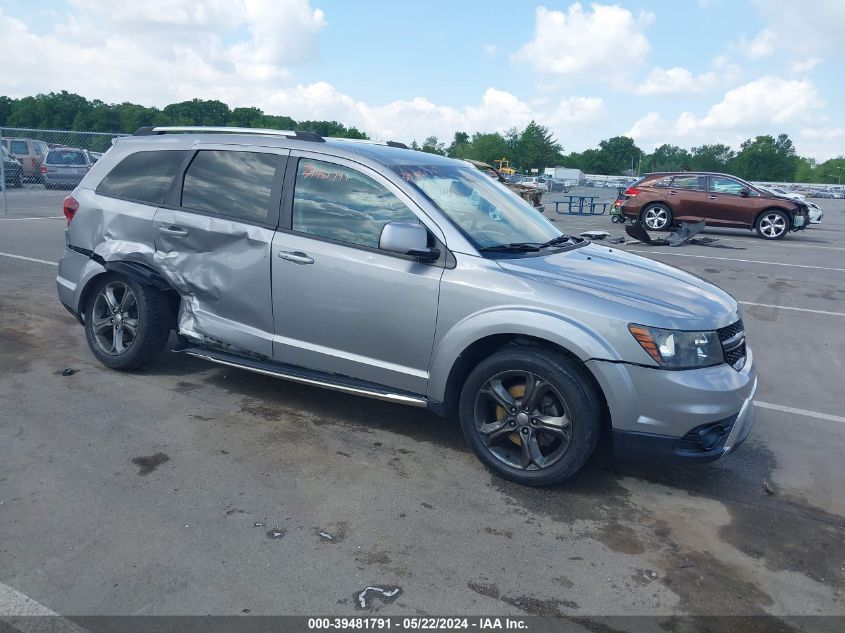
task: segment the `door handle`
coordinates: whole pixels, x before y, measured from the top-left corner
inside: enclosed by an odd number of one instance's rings
[[[667,194],[671,196],[676,196],[677,194],[677,192],[675,191],[671,191]]]
[[[710,195],[709,194],[708,199],[713,200],[717,200],[718,198],[718,197],[714,195]]]
[[[176,237],[184,237],[188,235],[188,231],[186,229],[176,226],[162,226],[164,225],[158,227],[159,232]]]
[[[314,264],[314,259],[304,253],[300,252],[289,252],[281,251],[278,253],[278,257],[299,264]]]

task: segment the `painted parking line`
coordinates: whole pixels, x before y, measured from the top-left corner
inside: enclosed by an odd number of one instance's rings
[[[13,218],[0,218],[0,221],[22,221],[43,220],[62,219],[66,218],[63,216],[49,216],[45,217],[35,217]]]
[[[49,265],[58,266],[58,262],[54,262],[25,256],[2,252],[0,252],[0,256],[5,257],[38,263]]]
[[[745,301],[738,301],[739,304],[750,306],[786,310],[818,314],[845,317],[845,313],[821,310],[785,306],[769,304],[765,304]]]
[[[757,407],[808,417],[845,424],[845,417],[796,408],[780,405],[765,402],[755,401],[754,403]]]
[[[845,268],[838,268],[777,262],[721,257],[659,251],[649,250],[626,249],[626,252],[672,256],[677,257],[684,257],[726,261],[760,264],[774,266],[791,267],[841,272],[845,272]]]
[[[89,633],[88,629],[82,627],[65,618],[61,617],[55,612],[22,593],[7,585],[0,583],[0,619],[23,618],[7,623],[12,625],[12,629],[26,633],[32,632],[69,633]]]

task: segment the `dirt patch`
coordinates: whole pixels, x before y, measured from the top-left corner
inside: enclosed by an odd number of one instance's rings
[[[152,455],[133,458],[131,462],[139,467],[138,475],[145,476],[153,472],[162,464],[170,460],[169,456],[160,452]]]
[[[391,559],[388,553],[384,551],[374,551],[372,552],[363,553],[355,557],[357,561],[367,565],[381,564],[382,565],[391,563]]]
[[[505,529],[498,529],[490,527],[485,527],[484,530],[486,533],[497,536],[502,536],[509,539],[513,539],[513,531]]]

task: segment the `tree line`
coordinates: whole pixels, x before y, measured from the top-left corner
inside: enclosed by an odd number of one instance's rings
[[[545,126],[532,120],[524,129],[512,128],[503,133],[457,131],[448,145],[432,135],[419,143],[414,139],[411,148],[457,158],[470,158],[493,164],[496,159],[507,158],[513,167],[525,173],[550,166],[572,167],[591,174],[620,175],[685,169],[726,172],[749,180],[770,181],[836,183],[845,175],[845,155],[819,163],[813,159],[798,156],[792,142],[786,134],[757,136],[742,143],[737,152],[725,144],[705,144],[688,150],[674,145],[665,144],[648,153],[639,148],[630,137],[618,136],[603,140],[594,148],[568,154]],[[309,131],[325,136],[367,139],[368,135],[354,127],[334,121],[311,120],[299,121],[287,116],[270,115],[255,107],[230,107],[221,101],[196,99],[170,104],[160,109],[127,102],[111,104],[62,91],[16,99],[0,95],[0,127],[13,127],[115,133],[132,133],[140,127],[178,125],[255,127]],[[91,149],[108,142],[93,138],[86,145]]]

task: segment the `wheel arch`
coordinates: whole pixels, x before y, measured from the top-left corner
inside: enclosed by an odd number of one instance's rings
[[[755,217],[751,228],[756,228],[759,222],[763,215],[772,211],[777,211],[785,214],[790,221],[790,229],[794,223],[794,218],[795,212],[785,208],[776,206],[770,206],[760,211]]]
[[[180,296],[164,277],[152,268],[141,262],[120,261],[105,261],[101,263],[103,269],[89,278],[80,292],[77,310],[80,320],[84,322],[86,312],[92,293],[98,282],[104,275],[116,274],[133,280],[143,285],[149,285],[165,292],[170,299],[172,316],[172,322],[174,326],[178,311]]]
[[[516,332],[503,332],[484,336],[470,343],[460,351],[451,366],[446,379],[444,393],[439,413],[446,417],[456,417],[458,410],[459,401],[463,385],[474,368],[485,359],[499,351],[515,346],[540,348],[556,352],[567,358],[577,365],[596,393],[600,402],[602,418],[602,431],[611,429],[610,414],[605,394],[597,379],[583,358],[561,343],[540,336],[528,335]]]

